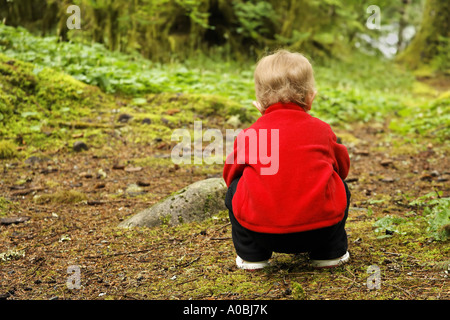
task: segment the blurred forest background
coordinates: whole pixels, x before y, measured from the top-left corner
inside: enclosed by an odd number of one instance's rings
[[[75,0],[0,0],[0,298],[146,299],[204,299],[449,299],[450,291],[448,282],[450,222],[449,172],[450,106],[450,1],[436,0]],[[170,139],[174,128],[193,128],[194,120],[201,120],[204,128],[232,129],[248,127],[259,115],[252,105],[254,98],[253,69],[257,59],[278,48],[302,52],[312,61],[319,93],[310,113],[330,123],[350,152],[352,166],[348,182],[353,195],[348,225],[352,263],[331,273],[310,271],[303,256],[297,256],[294,263],[284,256],[275,256],[271,272],[249,275],[236,271],[226,212],[200,223],[172,226],[167,224],[152,230],[116,230],[116,226],[126,218],[196,181],[221,175],[223,164],[173,164],[169,155],[176,142]],[[82,290],[70,290],[66,287],[67,264],[82,265]],[[383,290],[366,290],[367,266],[381,266]],[[72,5],[79,6],[79,17],[67,7]]]
[[[449,5],[444,1],[431,0],[359,1],[326,0],[322,1],[290,0],[271,1],[249,0],[134,0],[130,1],[96,0],[52,0],[44,1],[22,0],[1,0],[0,5],[0,17],[6,25],[23,27],[40,36],[56,35],[63,41],[78,41],[84,43],[103,43],[108,49],[124,52],[137,52],[152,60],[169,61],[173,59],[182,60],[202,54],[217,56],[222,58],[243,60],[254,59],[268,51],[281,47],[308,53],[311,57],[345,57],[356,47],[374,52],[373,47],[377,47],[390,57],[404,51],[418,30],[422,30],[405,59],[414,67],[421,63],[433,62],[436,68],[448,68],[449,31],[448,18]],[[69,30],[66,26],[68,15],[66,9],[71,4],[80,6],[82,25],[81,30]],[[370,30],[365,23],[374,12],[366,11],[372,4],[381,8],[379,19],[382,28]]]

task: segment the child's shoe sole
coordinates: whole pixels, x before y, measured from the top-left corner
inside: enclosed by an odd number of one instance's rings
[[[257,270],[262,269],[270,265],[269,261],[267,260],[256,262],[249,262],[244,260],[238,256],[236,258],[236,264],[238,268],[246,270]]]
[[[337,267],[347,262],[350,258],[349,252],[347,251],[344,255],[340,257],[335,259],[325,260],[311,260],[311,263],[312,267],[316,269],[331,268]]]

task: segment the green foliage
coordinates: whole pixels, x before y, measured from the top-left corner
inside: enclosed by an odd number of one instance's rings
[[[444,241],[450,238],[450,198],[444,198],[435,205],[431,207],[425,207],[425,214],[429,216],[429,226],[427,230],[430,235],[437,240]]]
[[[406,218],[397,216],[387,215],[377,220],[373,225],[375,228],[374,232],[380,235],[377,237],[380,239],[390,237],[396,234],[403,235],[408,233],[419,232],[437,241],[447,241],[450,237],[450,198],[442,198],[436,192],[432,192],[418,198],[410,202],[409,206],[424,210],[422,216],[417,216],[413,211],[411,217]],[[423,220],[425,224],[420,223]]]
[[[434,57],[431,63],[432,66],[434,70],[439,70],[439,72],[444,73],[447,75],[450,75],[450,37],[439,36],[438,39],[437,53]]]
[[[236,28],[236,32],[241,35],[256,40],[262,36],[267,38],[272,36],[270,28],[274,26],[276,13],[271,3],[264,1],[232,1],[233,8],[240,26]]]
[[[395,131],[404,135],[415,135],[430,138],[440,142],[448,141],[450,138],[450,97],[447,93],[434,100],[429,100],[419,105],[415,108],[406,108],[397,112],[401,118],[393,119],[390,124],[390,128]]]
[[[190,0],[175,0],[175,3],[181,7],[185,10],[187,16],[189,16],[190,20],[205,29],[211,28],[208,23],[209,13],[207,12],[202,11],[202,7],[206,4],[202,1]]]
[[[129,52],[137,51],[148,59],[167,62],[175,57],[183,60],[194,57],[200,52],[204,54],[219,52],[226,58],[245,60],[257,57],[267,50],[272,50],[281,46],[296,50],[305,51],[317,58],[342,55],[353,51],[357,33],[368,33],[375,38],[381,34],[365,28],[364,23],[368,16],[365,9],[370,5],[375,4],[383,8],[383,23],[398,23],[400,13],[406,7],[401,0],[392,1],[326,0],[235,0],[231,1],[217,0],[52,0],[37,2],[30,6],[29,0],[16,0],[12,1],[0,0],[0,19],[10,26],[24,26],[35,33],[55,35],[64,41],[75,41],[87,43],[102,43],[109,49],[114,51]],[[69,30],[65,27],[68,16],[66,10],[69,5],[78,5],[82,11],[81,30]],[[408,19],[415,23],[421,9],[420,0],[412,0],[407,8],[414,8],[413,12],[407,14]]]
[[[195,93],[220,95],[240,103],[243,108],[251,108],[251,102],[254,98],[252,66],[241,66],[205,59],[185,61],[184,65],[175,63],[162,65],[152,62],[137,55],[127,55],[116,52],[111,52],[99,44],[87,45],[76,43],[61,43],[54,37],[39,38],[31,35],[22,28],[12,28],[0,25],[0,46],[9,56],[31,62],[37,66],[33,72],[37,73],[46,66],[64,72],[85,83],[98,86],[108,93],[120,93],[134,96],[138,98],[148,93]],[[409,76],[391,68],[390,72],[395,72],[396,77],[388,77],[392,83],[385,83],[386,63],[382,64],[377,59],[361,56],[351,62],[330,63],[314,66],[319,90],[319,94],[311,113],[335,125],[340,125],[346,122],[359,121],[383,120],[387,113],[401,108],[402,104],[396,93],[408,90]]]
[[[187,67],[180,64],[170,64],[162,65],[143,58],[135,54],[130,55],[110,51],[100,44],[85,45],[78,43],[72,43],[58,42],[57,37],[47,37],[41,38],[32,35],[22,28],[11,28],[0,24],[0,48],[6,55],[32,63],[37,66],[36,73],[42,68],[47,67],[70,74],[74,78],[87,84],[98,86],[107,93],[120,93],[130,95],[140,95],[146,93],[177,92],[192,93],[225,94],[238,101],[244,101],[249,105],[253,95],[251,91],[253,83],[249,73],[229,72],[234,67],[226,63],[217,69],[218,64],[214,64],[209,71],[200,65],[204,62],[199,60],[198,66]]]
[[[378,121],[382,121],[386,116],[386,114],[390,112],[401,103],[399,99],[393,100],[389,100],[386,96],[374,94],[370,95],[367,92],[356,89],[342,90],[331,87],[325,87],[320,89],[320,93],[317,98],[317,102],[311,112],[312,115],[316,115],[329,123],[333,125],[344,125],[350,122],[368,122],[373,120]]]
[[[386,216],[377,220],[373,225],[375,228],[375,233],[382,234],[377,237],[380,239],[388,237],[391,237],[393,233],[401,234],[403,235],[407,233],[402,229],[407,221],[405,218],[398,217],[389,215]]]
[[[355,121],[367,122],[372,121],[384,121],[393,112],[397,113],[405,108],[405,98],[410,97],[411,84],[414,79],[411,74],[399,69],[390,61],[380,58],[372,57],[360,54],[353,54],[351,61],[341,61],[331,60],[318,65],[313,64],[318,92],[316,99],[311,112],[332,124],[339,125]]]
[[[428,226],[427,231],[430,236],[437,240],[441,241],[445,241],[450,238],[450,198],[441,198],[441,194],[436,194],[436,192],[432,192],[420,197],[409,203],[409,205],[414,206],[422,207],[424,210],[423,214],[428,222]]]
[[[105,136],[113,129],[124,125],[114,123],[117,117],[115,113],[118,108],[132,116],[137,125],[132,128],[119,128],[120,132],[126,133],[130,140],[139,143],[151,142],[155,137],[169,141],[173,127],[192,126],[194,119],[209,117],[221,117],[225,119],[233,115],[239,116],[241,122],[253,122],[256,118],[256,110],[247,108],[225,96],[224,90],[235,91],[234,100],[244,99],[250,90],[242,90],[243,80],[236,75],[234,79],[214,73],[205,76],[225,80],[212,83],[210,88],[205,86],[204,91],[218,92],[223,94],[181,93],[183,91],[197,92],[190,86],[202,87],[200,83],[190,85],[184,75],[190,72],[185,66],[184,71],[175,74],[165,71],[164,76],[179,77],[179,83],[186,82],[181,86],[187,90],[180,90],[180,87],[169,87],[175,92],[144,94],[138,94],[117,103],[116,97],[103,93],[99,88],[87,85],[66,74],[44,66],[28,63],[0,54],[0,100],[1,104],[0,137],[15,140],[21,145],[29,146],[26,152],[33,152],[34,148],[42,150],[53,148],[57,149],[70,147],[75,140],[72,135],[81,133],[76,129],[86,129],[81,132],[86,138],[93,137],[90,141],[91,146],[104,143]],[[1,153],[3,158],[16,156],[16,146],[10,142],[2,142]],[[123,64],[122,69],[123,74],[128,71],[124,62],[117,59]],[[149,124],[139,125],[146,118]],[[167,110],[175,110],[173,114],[167,114]],[[219,91],[215,85],[222,86]]]

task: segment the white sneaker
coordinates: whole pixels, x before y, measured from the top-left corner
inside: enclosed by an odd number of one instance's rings
[[[236,258],[236,264],[238,268],[246,270],[254,270],[261,269],[270,265],[269,260],[267,260],[256,262],[249,262],[244,260],[238,256]]]
[[[347,251],[344,255],[340,257],[335,259],[323,260],[311,260],[311,263],[313,267],[317,269],[326,268],[333,268],[343,264],[347,262],[350,258],[349,252]]]

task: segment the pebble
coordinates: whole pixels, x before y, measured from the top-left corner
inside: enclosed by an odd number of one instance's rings
[[[118,122],[125,123],[129,121],[129,120],[133,118],[131,115],[125,113],[121,113],[123,114],[120,114],[118,118]]]
[[[81,152],[83,150],[87,150],[89,149],[86,143],[82,141],[77,141],[75,142],[74,142],[73,146],[73,150],[76,152]]]
[[[432,180],[432,176],[429,174],[423,173],[425,174],[422,174],[419,178],[420,180],[425,181],[430,181]]]
[[[434,177],[438,177],[440,175],[438,171],[436,170],[434,170],[429,174]]]
[[[81,172],[79,175],[79,177],[84,178],[88,178],[88,179],[93,177],[93,174],[89,172]]]
[[[127,186],[126,193],[127,194],[131,196],[135,196],[139,195],[143,193],[143,189],[139,186],[136,184],[131,184]]]

